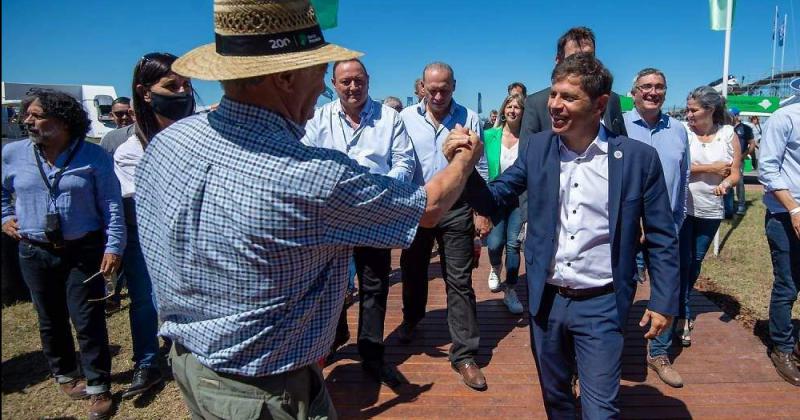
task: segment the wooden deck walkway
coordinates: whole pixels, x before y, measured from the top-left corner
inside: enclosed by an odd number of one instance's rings
[[[393,254],[394,275],[397,282],[390,289],[386,327],[386,359],[395,363],[411,383],[395,390],[372,383],[361,371],[355,341],[358,311],[357,304],[349,309],[348,317],[353,339],[337,353],[336,362],[324,369],[328,387],[341,419],[376,418],[421,419],[467,418],[520,419],[545,418],[536,369],[531,352],[527,316],[517,317],[508,313],[502,302],[502,295],[489,292],[487,287],[488,259],[484,249],[480,267],[473,273],[481,335],[481,345],[477,361],[487,378],[488,388],[485,392],[470,390],[450,367],[447,356],[450,340],[446,322],[446,296],[437,258],[433,258],[430,273],[431,279],[426,319],[421,322],[415,341],[408,345],[399,344],[395,331],[402,318],[401,286],[399,282],[399,251]],[[645,342],[638,324],[650,290],[640,286],[629,320],[626,345],[624,350],[621,395],[623,418],[743,418],[800,418],[800,389],[787,384],[776,374],[761,342],[699,293],[693,296],[693,308],[698,313],[693,346],[689,348],[672,347],[675,365],[684,378],[685,386],[679,390],[665,385],[645,365]],[[518,286],[518,294],[527,308],[527,296],[524,281]]]

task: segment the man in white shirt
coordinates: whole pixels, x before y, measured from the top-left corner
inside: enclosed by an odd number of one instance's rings
[[[374,174],[384,175],[403,181],[411,182],[414,173],[415,163],[414,151],[399,114],[394,110],[371,99],[368,94],[369,86],[369,75],[363,63],[358,58],[334,63],[331,82],[340,98],[317,109],[314,116],[306,125],[306,133],[301,142],[309,146],[326,148],[341,151]],[[366,247],[356,247],[353,254],[360,283],[359,294],[359,324],[358,349],[363,361],[362,366],[374,379],[391,387],[401,384],[404,380],[394,366],[384,362],[384,324],[391,269],[391,250]],[[349,339],[345,307],[340,317],[334,349]]]

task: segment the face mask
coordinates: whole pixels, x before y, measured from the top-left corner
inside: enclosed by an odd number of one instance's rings
[[[164,95],[151,92],[151,105],[155,113],[174,121],[187,117],[193,114],[195,104],[193,95],[189,94],[171,95]]]

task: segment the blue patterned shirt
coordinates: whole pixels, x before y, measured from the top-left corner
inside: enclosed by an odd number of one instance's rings
[[[223,98],[217,111],[184,119],[164,130],[151,142],[136,172],[137,206],[142,246],[153,283],[163,324],[159,334],[172,338],[194,353],[200,362],[215,371],[250,376],[277,374],[314,363],[330,351],[347,284],[348,263],[353,247],[404,248],[411,245],[427,199],[423,188],[368,172],[341,152],[301,145],[304,129],[272,112]]]

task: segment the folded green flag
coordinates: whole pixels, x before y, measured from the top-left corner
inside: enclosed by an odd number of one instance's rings
[[[329,29],[337,26],[337,20],[339,0],[310,0],[316,12],[316,14],[319,24],[322,29]]]
[[[735,0],[709,0],[711,29],[714,30],[723,31],[728,29],[729,25],[727,21],[727,11],[728,3],[732,2],[733,11],[732,20],[735,13]],[[732,22],[730,26],[732,29]]]

